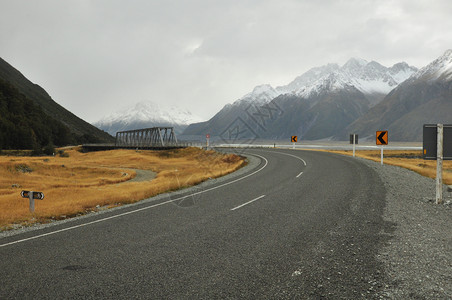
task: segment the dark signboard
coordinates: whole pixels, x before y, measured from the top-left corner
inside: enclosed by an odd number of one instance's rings
[[[424,124],[423,129],[423,158],[427,160],[437,160],[437,124]],[[443,160],[452,160],[452,124],[443,124]]]
[[[358,134],[350,134],[350,144],[353,144],[353,137],[355,137],[355,144],[358,144]]]

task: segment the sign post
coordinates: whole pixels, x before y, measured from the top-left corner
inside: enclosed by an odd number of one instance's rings
[[[206,134],[206,148],[210,147],[209,146],[210,136],[210,134]]]
[[[436,185],[436,204],[441,204],[443,203],[442,186],[442,177],[443,155],[443,124],[437,124],[437,164]]]
[[[21,196],[24,198],[28,198],[29,200],[29,207],[30,213],[34,213],[35,207],[34,199],[43,200],[44,198],[44,193],[40,192],[28,191],[23,190],[22,192],[21,190]]]
[[[291,136],[291,141],[293,144],[293,149],[295,149],[295,144],[297,141],[297,136]]]
[[[358,144],[358,134],[350,134],[350,144],[353,144],[353,157],[355,157],[355,145]]]
[[[437,160],[436,189],[436,204],[443,204],[442,185],[442,174],[443,160],[452,160],[452,124],[424,124],[423,129],[423,158],[426,160]]]
[[[376,145],[380,145],[381,147],[381,165],[383,165],[383,147],[384,145],[388,145],[388,131],[376,131]]]

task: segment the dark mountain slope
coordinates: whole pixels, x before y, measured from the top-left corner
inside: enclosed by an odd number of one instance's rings
[[[39,152],[44,147],[48,145],[66,145],[74,142],[74,137],[67,126],[44,113],[40,107],[24,95],[19,92],[17,88],[0,79],[0,149],[33,149]]]
[[[9,83],[13,86],[17,88],[19,92],[23,94],[42,108],[45,113],[54,119],[63,122],[75,136],[76,142],[109,142],[113,141],[113,137],[76,116],[54,101],[45,90],[38,85],[31,82],[17,70],[2,59],[0,57],[0,79]]]

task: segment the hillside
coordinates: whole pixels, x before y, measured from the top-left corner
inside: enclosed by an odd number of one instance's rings
[[[0,59],[0,79],[15,87],[21,93],[38,105],[42,110],[46,114],[55,120],[59,121],[68,127],[73,136],[74,141],[78,143],[95,142],[113,142],[113,137],[76,116],[54,101],[44,89],[38,85],[31,82],[17,70],[1,58]]]
[[[42,109],[31,100],[19,92],[17,88],[0,79],[0,149],[33,149],[39,152],[44,147],[48,145],[66,145],[74,142],[74,137],[69,130],[67,126],[44,113]]]
[[[361,117],[351,124],[336,137],[343,139],[350,133],[357,133],[363,138],[374,139],[376,130],[388,130],[390,141],[422,141],[422,130],[423,124],[432,123],[443,123],[447,124],[452,123],[452,50],[448,50],[440,57],[414,74],[385,97],[385,99]]]

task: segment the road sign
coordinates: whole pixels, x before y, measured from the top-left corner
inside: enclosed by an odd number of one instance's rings
[[[24,198],[28,198],[29,200],[29,209],[31,213],[34,213],[35,207],[34,199],[43,200],[44,198],[44,193],[40,192],[28,191],[23,190],[22,192],[21,190],[21,196]]]
[[[358,134],[350,134],[350,144],[358,144]]]
[[[206,138],[209,139],[210,138],[210,134],[206,134]]]
[[[426,160],[437,160],[437,124],[424,124],[423,129],[423,158]],[[452,160],[452,124],[443,124],[443,160]]]
[[[23,190],[22,192],[21,190],[21,196],[24,198],[28,198],[30,197],[30,193],[32,193],[32,195],[33,199],[42,200],[44,199],[44,193],[40,192],[27,191]]]
[[[388,131],[376,131],[376,145],[388,145]]]
[[[297,141],[297,136],[291,136],[291,141],[292,143],[296,143]]]

